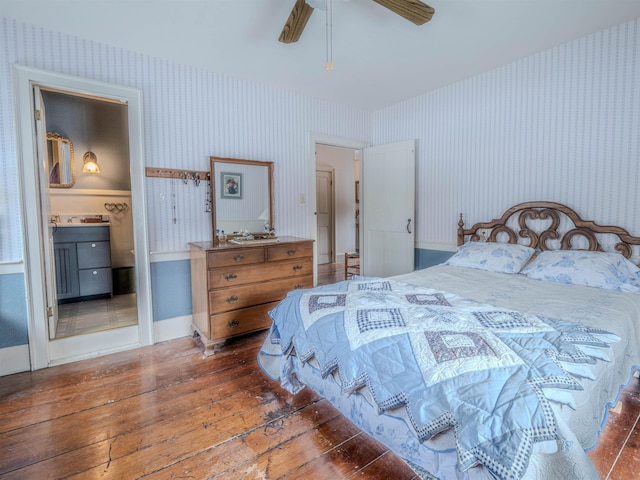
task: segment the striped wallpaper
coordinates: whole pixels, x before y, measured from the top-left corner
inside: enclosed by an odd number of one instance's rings
[[[417,244],[453,244],[458,213],[463,212],[468,224],[498,216],[515,202],[544,199],[566,203],[586,218],[602,223],[619,224],[640,236],[640,134],[640,98],[639,19],[519,60],[513,63],[373,113],[315,99],[54,32],[4,18],[0,22],[0,197],[0,262],[22,259],[14,124],[10,67],[13,63],[140,88],[144,91],[145,151],[148,166],[208,170],[208,155],[275,161],[276,226],[281,234],[307,236],[310,227],[307,206],[298,204],[299,193],[305,193],[309,182],[309,131],[381,144],[412,138],[417,139]],[[147,180],[150,250],[164,252],[184,250],[188,242],[211,238],[211,226],[205,208],[206,188],[156,178]],[[172,201],[176,206],[176,224],[173,223]]]
[[[300,193],[306,193],[310,181],[309,132],[368,141],[371,130],[370,113],[360,109],[340,105],[241,80],[32,26],[6,18],[0,18],[0,167],[0,262],[22,260],[22,249],[17,164],[11,71],[11,63],[138,88],[143,91],[144,103],[145,153],[147,166],[209,170],[209,155],[273,161],[275,165],[275,224],[279,234],[309,236],[308,206],[298,203]],[[210,215],[205,212],[206,188],[204,182],[198,187],[164,179],[148,178],[147,182],[149,233],[151,251],[162,252],[186,250],[188,242],[212,239]],[[176,221],[174,225],[172,205],[176,205]]]
[[[375,145],[412,138],[417,138],[417,242],[454,243],[459,212],[464,212],[467,225],[497,217],[515,203],[533,200],[559,201],[573,207],[582,217],[603,224],[621,225],[636,235],[640,235],[640,24],[637,20],[582,38],[374,113],[372,139]]]

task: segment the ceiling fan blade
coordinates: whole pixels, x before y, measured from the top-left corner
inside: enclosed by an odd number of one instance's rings
[[[431,20],[435,10],[431,7],[418,0],[373,0],[373,1],[412,22],[417,25],[421,25]]]
[[[279,37],[279,41],[283,43],[293,43],[298,41],[314,9],[304,0],[297,0],[283,28]]]

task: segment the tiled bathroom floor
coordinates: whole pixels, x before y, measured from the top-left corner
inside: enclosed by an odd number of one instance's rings
[[[136,294],[115,295],[111,298],[64,304],[58,306],[58,324],[55,338],[59,338],[123,327],[137,324],[137,317]]]

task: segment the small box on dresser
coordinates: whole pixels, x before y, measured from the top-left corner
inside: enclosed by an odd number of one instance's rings
[[[313,287],[313,240],[290,237],[281,237],[277,243],[241,245],[230,243],[215,245],[211,242],[190,243],[192,295],[192,328],[201,338],[207,355],[213,354],[215,346],[223,343],[229,338],[239,335],[269,328],[272,323],[267,313],[291,290]]]

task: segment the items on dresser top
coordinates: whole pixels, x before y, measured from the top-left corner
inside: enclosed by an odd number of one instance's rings
[[[190,243],[191,263],[193,331],[200,336],[205,347],[205,354],[212,354],[216,345],[222,344],[226,339],[242,334],[269,328],[271,323],[268,313],[289,291],[313,287],[313,240],[291,237],[279,237],[276,243],[259,243],[237,244],[229,242],[215,245],[211,242]]]

